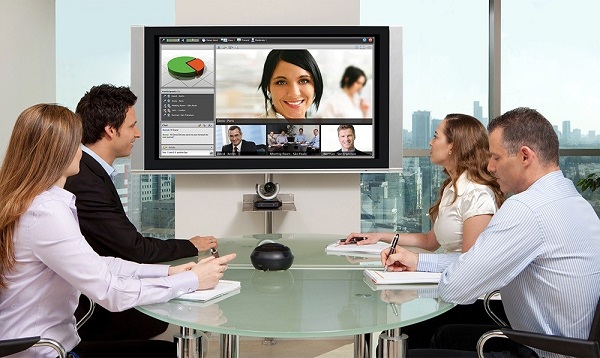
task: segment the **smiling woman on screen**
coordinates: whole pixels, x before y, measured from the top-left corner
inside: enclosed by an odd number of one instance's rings
[[[261,82],[259,86],[264,96],[265,114],[261,117],[268,118],[303,119],[307,117],[307,113],[313,104],[316,112],[320,103],[323,91],[323,80],[318,66],[315,60],[308,50],[272,50],[268,55],[265,61]]]

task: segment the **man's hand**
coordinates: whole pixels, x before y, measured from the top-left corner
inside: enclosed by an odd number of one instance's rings
[[[237,254],[234,253],[226,255],[217,258],[211,256],[200,261],[191,269],[198,277],[199,283],[198,290],[214,288],[218,282],[223,276],[224,272],[227,268],[227,263],[235,258]]]
[[[199,251],[206,251],[212,248],[217,248],[218,244],[217,239],[212,236],[195,236],[190,239],[190,241],[198,250]]]
[[[413,252],[397,246],[394,254],[390,255],[389,254],[391,248],[387,248],[381,252],[381,261],[383,265],[387,267],[389,271],[416,271],[418,260],[418,254]]]

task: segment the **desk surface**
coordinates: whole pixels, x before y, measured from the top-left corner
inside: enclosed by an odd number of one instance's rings
[[[204,303],[176,300],[165,303],[136,307],[142,312],[163,321],[190,328],[218,333],[245,336],[283,338],[328,337],[354,335],[397,328],[425,320],[443,313],[455,306],[431,297],[437,290],[427,289],[393,290],[373,291],[363,280],[363,269],[381,264],[376,258],[367,267],[342,256],[325,254],[325,247],[342,236],[336,235],[294,234],[263,234],[219,239],[219,253],[224,254],[236,252],[238,257],[229,265],[230,269],[225,272],[224,279],[241,281],[241,289],[238,294]],[[293,266],[287,271],[264,272],[253,268],[249,259],[252,249],[265,240],[279,242],[290,247],[295,256]],[[174,264],[188,262],[194,257],[171,262]],[[388,303],[391,298],[395,301],[395,305]]]
[[[434,298],[419,297],[418,290],[373,291],[363,280],[363,272],[358,270],[325,270],[313,269],[266,272],[253,269],[226,270],[224,278],[241,281],[241,292],[212,303],[204,303],[176,300],[165,303],[136,307],[142,312],[163,321],[194,329],[232,335],[281,338],[326,337],[345,336],[392,329],[416,323],[438,315],[454,306]],[[397,297],[395,306],[384,301],[390,297]]]

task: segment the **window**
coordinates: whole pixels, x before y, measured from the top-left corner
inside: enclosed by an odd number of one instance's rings
[[[560,166],[565,175],[576,183],[591,172],[600,173],[600,108],[595,104],[600,94],[600,72],[597,65],[600,61],[600,39],[596,35],[600,28],[595,16],[600,9],[600,3],[593,0],[578,1],[576,8],[568,1],[504,0],[502,4],[502,51],[502,97],[501,106],[504,111],[520,106],[534,107],[553,124],[558,135],[561,151]],[[584,192],[584,196],[600,214],[600,192]]]
[[[404,77],[404,111],[403,115],[404,155],[402,174],[361,174],[362,221],[361,226],[364,231],[400,231],[427,232],[430,228],[427,211],[438,195],[444,176],[439,167],[429,163],[428,141],[440,120],[449,112],[472,114],[487,125],[489,82],[488,84],[489,2],[470,0],[451,1],[437,0],[413,1],[361,0],[361,24],[399,25],[403,27]],[[593,0],[586,0],[574,7],[570,1],[494,0],[501,5],[501,112],[520,106],[536,108],[555,125],[561,147],[561,168],[566,176],[575,182],[592,172],[600,173],[600,128],[597,120],[600,110],[594,103],[600,94],[600,74],[596,65],[600,60],[600,39],[595,35],[600,27],[594,17],[600,4]],[[584,196],[600,213],[600,193],[585,192]]]
[[[438,124],[449,113],[463,113],[473,115],[487,125],[488,76],[488,3],[476,0],[447,1],[443,0],[409,1],[379,0],[361,0],[361,25],[395,25],[403,27],[404,94],[403,129],[404,156],[402,173],[361,174],[361,230],[366,231],[397,231],[414,232],[429,231],[431,223],[427,215],[429,208],[437,199],[440,185],[445,178],[441,167],[429,162],[429,142]]]
[[[107,83],[122,86],[130,86],[130,25],[137,24],[170,25],[175,24],[175,0],[154,0],[151,7],[146,0],[56,0],[56,58],[57,102],[74,110],[79,100],[92,86]],[[115,181],[115,185],[130,220],[135,224],[139,231],[146,235],[163,238],[174,238],[174,180],[173,176],[144,175],[130,174],[129,158],[118,158],[114,164],[118,174]],[[111,19],[108,27],[106,19]],[[90,29],[82,32],[81,28]]]

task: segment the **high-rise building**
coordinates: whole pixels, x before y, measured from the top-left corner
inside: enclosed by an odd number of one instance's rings
[[[563,121],[562,124],[562,138],[561,138],[563,142],[562,144],[569,144],[571,140],[571,125],[570,121]]]
[[[415,111],[412,115],[412,128],[413,148],[423,149],[428,148],[429,143],[431,136],[430,128],[431,128],[431,111]]]
[[[489,123],[488,118],[483,116],[483,107],[481,106],[479,101],[474,101],[473,104],[473,117],[477,118],[483,125],[487,127],[488,123]]]
[[[474,101],[473,104],[473,116],[479,120],[482,121],[483,119],[483,107],[481,106],[479,101]]]

